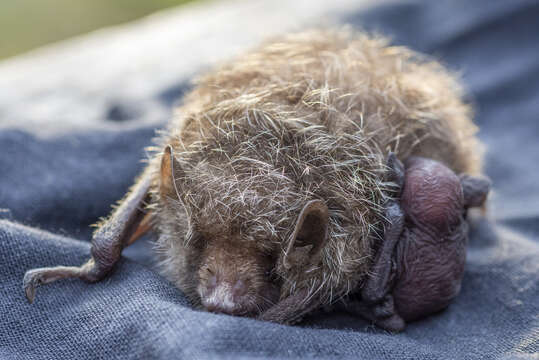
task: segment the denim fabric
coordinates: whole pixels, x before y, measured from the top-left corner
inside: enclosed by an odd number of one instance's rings
[[[128,250],[111,276],[95,285],[69,279],[40,287],[34,304],[28,304],[21,288],[25,270],[43,266],[80,264],[89,257],[90,224],[108,214],[111,204],[120,199],[143,165],[144,147],[151,144],[154,129],[147,128],[70,134],[46,140],[15,130],[0,131],[0,274],[0,359],[151,359],[334,358],[375,359],[390,358],[435,359],[530,358],[539,351],[539,93],[539,2],[522,0],[470,1],[411,1],[382,5],[359,14],[347,14],[341,21],[393,36],[394,41],[440,58],[452,69],[459,72],[478,110],[476,120],[481,128],[480,137],[487,144],[486,173],[494,182],[490,205],[490,219],[472,224],[467,263],[460,295],[446,311],[409,325],[404,333],[392,335],[376,329],[364,321],[343,313],[320,313],[311,316],[298,326],[291,327],[193,310],[182,293],[157,274],[152,267],[151,246],[147,240]]]

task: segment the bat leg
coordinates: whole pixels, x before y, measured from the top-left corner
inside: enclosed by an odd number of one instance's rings
[[[362,300],[368,304],[374,304],[382,302],[390,292],[394,273],[393,268],[394,268],[393,253],[396,245],[399,240],[403,230],[404,222],[404,215],[399,204],[395,201],[389,201],[386,210],[386,216],[388,223],[383,241],[379,248],[370,274],[361,290]]]
[[[366,281],[360,292],[360,299],[354,298],[349,298],[344,304],[344,310],[369,320],[379,327],[392,332],[399,332],[405,329],[405,321],[400,317],[395,308],[394,301],[391,290],[394,280],[395,270],[395,264],[393,256],[394,249],[401,236],[404,224],[404,215],[397,202],[392,201],[387,204],[386,216],[389,225],[387,226],[384,239],[379,249],[372,268],[372,272]]]
[[[344,308],[349,311],[373,322],[378,326],[389,331],[396,332],[402,331],[405,326],[405,322],[396,312],[391,291],[394,281],[396,267],[393,253],[404,229],[404,214],[398,202],[399,201],[391,200],[386,203],[386,212],[385,216],[387,221],[384,238],[379,247],[369,275],[360,291],[361,300],[350,300]],[[399,194],[404,185],[405,170],[403,164],[390,152],[387,162],[389,169],[389,180],[395,182],[398,186]]]
[[[23,289],[28,300],[31,304],[35,298],[36,289],[39,285],[46,284],[65,278],[78,278],[85,281],[92,282],[99,281],[109,273],[120,258],[122,250],[137,231],[140,224],[145,217],[142,208],[148,197],[151,180],[150,170],[148,168],[141,178],[136,183],[129,194],[113,212],[109,219],[102,223],[92,236],[91,258],[86,263],[79,267],[67,266],[59,266],[47,268],[40,268],[27,271],[23,280]]]
[[[377,251],[376,257],[367,280],[361,290],[362,300],[368,304],[380,303],[389,294],[392,283],[394,271],[392,271],[393,259],[393,253],[396,245],[399,240],[403,230],[404,224],[404,214],[398,201],[394,200],[390,200],[386,202],[386,209],[385,216],[387,223],[385,231],[384,238]],[[399,196],[404,186],[405,176],[405,168],[401,161],[399,161],[394,153],[389,153],[387,160],[388,174],[388,180],[397,184],[397,196]]]

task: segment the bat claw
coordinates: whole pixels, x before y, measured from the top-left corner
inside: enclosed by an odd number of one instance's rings
[[[31,270],[25,273],[23,281],[23,286],[27,300],[31,305],[35,299],[36,289],[42,282],[41,277],[41,272],[38,270]]]

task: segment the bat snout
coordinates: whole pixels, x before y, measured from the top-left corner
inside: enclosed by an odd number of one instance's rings
[[[208,311],[216,313],[223,313],[232,315],[247,314],[256,309],[251,309],[253,302],[250,295],[247,281],[240,279],[231,282],[227,281],[220,281],[214,276],[210,277],[206,286],[202,286],[199,290],[203,307]]]

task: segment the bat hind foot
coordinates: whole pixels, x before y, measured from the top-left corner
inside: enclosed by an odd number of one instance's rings
[[[372,320],[376,325],[377,326],[385,330],[393,333],[397,333],[401,332],[405,329],[406,325],[405,321],[402,318],[402,317],[395,313],[391,316],[386,318],[376,319]]]
[[[61,266],[46,268],[38,268],[27,271],[23,279],[23,287],[27,300],[32,304],[34,300],[37,287],[43,284],[47,284],[61,279],[70,278],[78,278],[90,282],[94,282],[99,280],[105,276],[108,271],[103,271],[106,269],[99,269],[92,258],[86,263],[79,267],[73,267]]]
[[[378,327],[390,332],[397,333],[402,331],[406,328],[406,323],[394,308],[392,296],[388,295],[384,300],[377,304],[367,304],[362,301],[349,299],[344,306],[344,310],[370,321]]]

